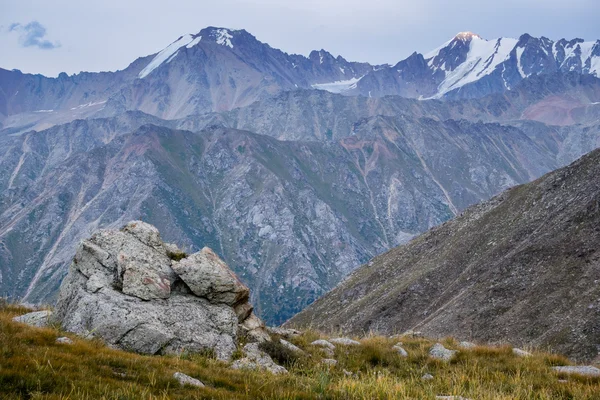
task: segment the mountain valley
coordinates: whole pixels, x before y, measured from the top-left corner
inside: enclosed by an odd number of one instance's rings
[[[570,163],[600,145],[600,81],[596,67],[600,56],[598,43],[578,40],[553,42],[524,35],[518,40],[485,41],[473,34],[461,34],[427,56],[415,54],[394,67],[347,61],[320,49],[306,56],[290,55],[261,42],[246,31],[212,27],[180,38],[157,54],[139,58],[123,71],[45,77],[0,69],[0,294],[32,303],[52,302],[78,242],[99,228],[116,228],[131,220],[142,219],[158,227],[167,241],[182,243],[192,252],[206,245],[216,250],[250,288],[258,315],[273,325],[284,322],[370,259],[462,213],[467,207]],[[461,80],[454,79],[471,64],[486,68]]]

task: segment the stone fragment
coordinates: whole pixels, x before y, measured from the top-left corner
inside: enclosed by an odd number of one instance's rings
[[[73,344],[73,340],[67,337],[60,337],[56,339],[56,343],[59,344],[69,344],[67,345]]]
[[[391,348],[393,349],[402,357],[408,357],[408,355],[407,351],[403,348],[401,343],[399,343],[395,345]]]
[[[319,339],[312,342],[311,345],[326,348],[332,350],[336,349],[335,348],[335,345],[328,341],[323,339]]]
[[[295,345],[283,339],[280,339],[280,341],[281,345],[290,350],[298,354],[304,354],[305,352],[301,349]]]
[[[173,376],[173,378],[177,380],[180,384],[182,386],[188,385],[190,386],[201,387],[205,387],[205,385],[199,380],[191,377],[187,375],[180,372],[175,372]]]
[[[295,329],[276,327],[266,327],[267,331],[271,334],[275,335],[279,335],[283,337],[288,339],[294,337],[299,336],[303,333],[300,331]]]
[[[19,316],[12,318],[13,321],[29,325],[35,327],[47,327],[49,323],[49,319],[53,312],[46,310],[38,311],[29,313]]]
[[[526,351],[518,348],[513,348],[512,350],[513,354],[519,357],[528,357],[532,356],[532,353]]]
[[[242,369],[261,370],[265,370],[273,374],[284,374],[288,372],[285,368],[275,363],[269,355],[259,349],[259,343],[250,343],[245,345],[242,351],[245,356],[244,358],[234,361],[231,366],[232,369]]]
[[[556,366],[551,369],[559,373],[568,374],[575,374],[584,376],[595,377],[600,377],[600,369],[593,366]]]
[[[330,343],[342,345],[347,346],[353,346],[360,345],[361,343],[352,339],[346,337],[342,337],[340,338],[333,338],[329,339]]]
[[[458,351],[446,349],[441,343],[437,343],[429,350],[429,355],[431,358],[447,362],[451,360],[455,355]]]

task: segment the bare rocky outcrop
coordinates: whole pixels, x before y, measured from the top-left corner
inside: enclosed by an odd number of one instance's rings
[[[249,291],[219,257],[208,248],[177,261],[170,259],[174,252],[183,257],[184,253],[170,245],[164,245],[156,227],[140,221],[132,221],[120,230],[101,230],[80,244],[67,276],[62,284],[53,320],[60,323],[65,330],[87,337],[97,337],[116,347],[141,353],[156,354],[203,351],[211,348],[219,359],[228,360],[234,351],[240,332],[253,341],[270,340],[262,322],[252,312],[252,306],[248,303]]]

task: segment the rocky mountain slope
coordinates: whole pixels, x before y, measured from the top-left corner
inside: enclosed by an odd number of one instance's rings
[[[357,266],[376,255],[448,219],[470,205],[486,199],[515,184],[527,182],[596,148],[600,143],[600,127],[593,117],[600,79],[573,74],[558,79],[540,76],[520,83],[515,90],[476,101],[420,101],[395,97],[375,98],[351,97],[315,90],[290,91],[241,109],[168,121],[137,111],[128,111],[113,117],[79,120],[38,132],[12,133],[5,131],[0,138],[0,241],[0,287],[1,293],[35,302],[52,300],[78,242],[100,227],[117,227],[132,219],[143,219],[158,226],[168,239],[198,249],[206,245],[215,249],[252,289],[257,312],[271,323],[283,321],[332,287]],[[570,98],[577,106],[564,127],[522,119],[526,109],[539,108],[551,98]],[[200,133],[182,133],[176,128]],[[26,251],[34,243],[35,252]]]
[[[600,342],[600,286],[600,260],[597,253],[600,236],[600,182],[597,178],[600,171],[600,151],[596,150],[566,167],[546,175],[534,182],[513,188],[490,200],[470,208],[457,218],[431,230],[408,243],[375,258],[352,274],[348,279],[289,321],[288,325],[307,326],[334,331],[396,333],[411,329],[421,331],[427,335],[443,337],[447,335],[488,342],[509,342],[551,349],[578,359],[598,358]]]
[[[228,112],[191,116],[175,121],[174,127],[196,131],[215,125],[251,131],[275,137],[281,140],[308,140],[335,141],[353,135],[362,121],[378,116],[395,117],[402,115],[409,117],[427,117],[441,121],[450,120],[460,120],[492,122],[507,124],[519,121],[537,121],[550,126],[580,129],[586,126],[597,126],[600,119],[600,79],[589,75],[555,73],[531,77],[523,81],[510,91],[500,94],[492,94],[480,99],[443,101],[436,100],[422,101],[395,96],[376,98],[343,96],[325,91],[303,90],[290,91]],[[595,148],[591,146],[569,161]]]
[[[77,242],[99,227],[117,227],[132,219],[142,219],[156,225],[168,239],[194,248],[209,246],[215,249],[252,289],[258,313],[270,322],[285,320],[334,285],[360,263],[448,219],[471,204],[487,198],[515,184],[528,181],[561,165],[560,153],[570,135],[561,136],[543,126],[531,130],[532,134],[511,126],[403,116],[394,117],[376,116],[356,124],[354,134],[335,141],[282,141],[249,132],[216,127],[199,133],[173,130],[170,123],[138,112],[114,118],[79,121],[38,132],[2,137],[0,219],[2,293],[36,302],[53,297]],[[596,141],[599,130],[593,130],[585,145]]]

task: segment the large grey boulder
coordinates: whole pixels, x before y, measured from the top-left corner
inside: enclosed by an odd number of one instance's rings
[[[120,230],[102,230],[81,243],[61,287],[53,319],[61,324],[64,330],[84,336],[101,338],[109,345],[127,350],[149,354],[197,352],[212,348],[219,359],[228,360],[236,348],[239,332],[243,332],[249,340],[270,340],[262,322],[252,312],[252,307],[248,302],[248,290],[211,250],[206,248],[177,262],[170,259],[169,254],[173,254],[173,245],[164,245],[156,227],[140,221],[133,221]]]
[[[16,322],[23,323],[31,326],[38,327],[44,327],[48,326],[49,317],[52,315],[52,312],[47,310],[38,311],[29,313],[15,317],[12,320]]]

